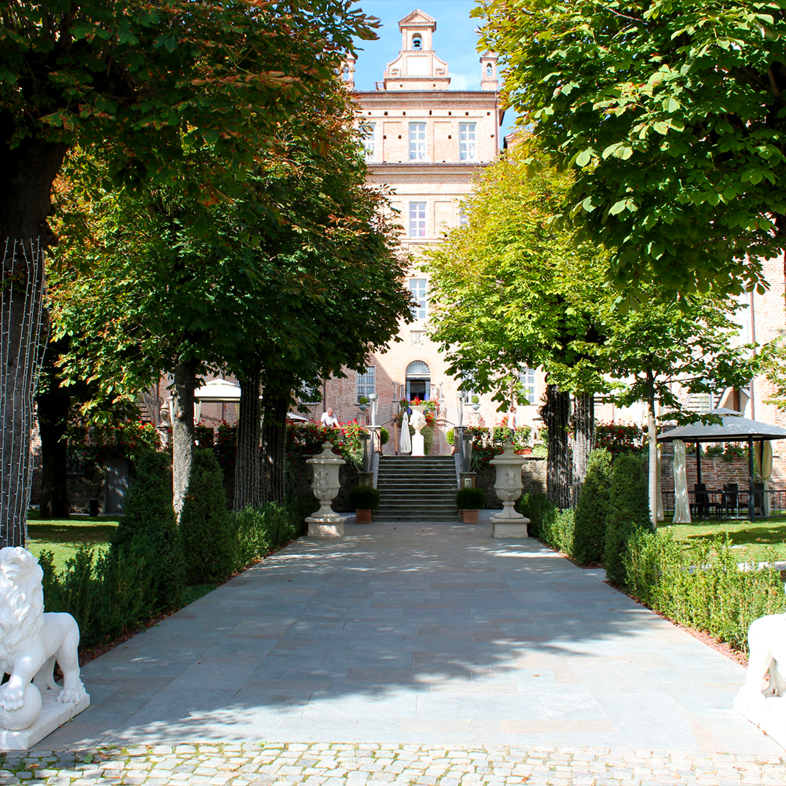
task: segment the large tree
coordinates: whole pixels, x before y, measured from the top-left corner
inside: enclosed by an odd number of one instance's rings
[[[624,290],[650,280],[663,290],[732,292],[761,278],[760,260],[779,255],[786,247],[786,101],[786,4],[779,0],[490,0],[475,12],[484,18],[484,44],[498,53],[506,73],[504,95],[556,160],[576,173],[569,200],[576,221],[590,239],[604,243],[612,252],[612,277]]]
[[[127,182],[170,182],[181,166],[184,135],[193,146],[214,145],[223,169],[237,169],[253,161],[259,150],[269,145],[281,119],[338,67],[343,52],[352,50],[353,36],[372,37],[367,19],[346,0],[227,0],[219,3],[196,0],[187,3],[102,0],[57,0],[46,2],[11,0],[0,8],[0,249],[4,249],[2,273],[5,288],[21,287],[28,297],[2,298],[0,312],[3,334],[8,336],[8,363],[4,362],[0,382],[2,457],[0,476],[0,545],[24,543],[28,486],[24,477],[29,443],[31,371],[35,366],[35,331],[20,329],[39,318],[43,276],[40,253],[53,239],[46,220],[51,211],[50,188],[71,145],[100,145],[111,161],[111,175]],[[192,191],[215,197],[211,184],[213,171],[209,167],[191,182]]]
[[[471,381],[474,389],[493,392],[502,409],[507,408],[511,389],[521,391],[519,379],[522,366],[546,370],[548,386],[543,416],[549,433],[548,493],[551,500],[563,508],[572,503],[571,485],[583,481],[581,470],[586,462],[579,460],[575,480],[568,436],[573,424],[577,459],[580,445],[586,455],[592,448],[593,420],[591,410],[592,395],[605,385],[586,351],[599,337],[593,304],[604,297],[605,258],[586,245],[577,244],[572,232],[556,226],[552,219],[559,212],[571,177],[548,166],[530,167],[530,158],[540,156],[530,141],[522,142],[500,161],[485,170],[465,208],[469,219],[467,226],[450,232],[442,243],[428,252],[432,309],[433,339],[442,344],[452,371]],[[571,423],[570,392],[577,394],[576,419]]]
[[[627,300],[605,285],[608,256],[576,240],[569,231],[555,229],[555,220],[570,182],[568,174],[556,172],[533,144],[525,142],[484,172],[468,204],[469,226],[449,233],[445,241],[431,253],[434,337],[442,342],[453,369],[471,377],[480,389],[496,391],[497,400],[504,402],[520,365],[542,365],[550,382],[544,419],[550,420],[549,459],[551,463],[553,438],[563,450],[553,451],[558,461],[564,452],[568,419],[564,403],[556,397],[556,389],[588,394],[602,392],[622,406],[644,401],[648,412],[650,456],[650,489],[653,517],[656,511],[656,418],[659,406],[678,417],[685,392],[707,392],[745,385],[752,373],[743,347],[735,346],[739,326],[734,320],[737,301],[713,294],[687,294],[680,299],[668,298],[654,285],[642,282]],[[564,460],[549,472],[549,496],[559,505],[570,500],[565,487],[570,478],[569,464]]]
[[[277,143],[241,181],[213,181],[234,192],[232,203],[193,198],[181,183],[131,190],[101,186],[105,166],[93,155],[76,156],[65,177],[61,236],[52,288],[59,331],[71,333],[76,352],[65,359],[74,378],[88,373],[105,393],[132,397],[164,371],[174,374],[175,410],[173,433],[175,508],[179,511],[185,492],[193,446],[193,401],[196,376],[212,368],[237,374],[243,391],[236,477],[237,505],[259,503],[259,380],[283,402],[282,420],[294,387],[340,371],[342,365],[361,368],[367,353],[385,345],[396,332],[399,318],[408,311],[409,299],[401,284],[404,269],[393,251],[391,230],[378,216],[382,198],[365,186],[365,171],[346,91],[338,82],[328,81],[319,100],[323,133],[318,140],[310,136],[311,120],[299,122],[308,105],[281,127]],[[90,225],[82,229],[67,210],[87,202]]]

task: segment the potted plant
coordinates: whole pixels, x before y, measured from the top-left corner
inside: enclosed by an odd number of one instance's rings
[[[357,405],[360,410],[365,413],[369,406],[369,399],[363,396],[358,398]]]
[[[456,506],[461,510],[463,523],[468,524],[474,524],[478,523],[478,511],[486,506],[486,494],[484,490],[474,487],[466,487],[460,489],[457,493],[455,499]]]
[[[349,492],[348,497],[348,501],[351,508],[355,509],[356,515],[356,523],[363,524],[371,523],[372,511],[378,507],[380,502],[380,495],[378,490],[371,486],[355,486]]]

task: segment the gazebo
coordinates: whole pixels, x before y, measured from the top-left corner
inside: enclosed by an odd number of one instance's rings
[[[701,483],[701,454],[699,448],[700,443],[711,442],[747,442],[749,449],[749,495],[748,499],[749,517],[750,521],[755,521],[754,468],[754,444],[759,443],[759,461],[762,478],[764,482],[764,500],[767,498],[767,486],[772,470],[772,455],[771,440],[786,439],[786,429],[743,417],[740,413],[727,409],[719,408],[708,413],[719,418],[719,422],[708,424],[699,422],[670,430],[657,438],[659,442],[696,443],[697,482]],[[687,499],[687,486],[684,476],[684,455],[682,465],[682,478],[684,499]],[[675,487],[679,482],[676,476],[678,460],[675,447]],[[677,503],[675,499],[675,519],[677,511]],[[675,489],[679,498],[681,489]]]
[[[222,379],[214,379],[197,388],[194,393],[195,405],[195,421],[199,420],[201,413],[201,404],[206,403],[231,403],[238,404],[241,397],[241,388],[237,383]],[[304,422],[309,419],[296,413],[288,412],[286,416],[287,420],[293,422]]]

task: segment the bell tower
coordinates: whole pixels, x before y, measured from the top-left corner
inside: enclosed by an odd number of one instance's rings
[[[384,90],[449,90],[450,80],[448,73],[448,64],[437,57],[433,49],[433,36],[437,25],[434,19],[418,9],[411,13],[399,22],[399,28],[402,34],[402,47],[397,58],[388,64],[384,76]]]

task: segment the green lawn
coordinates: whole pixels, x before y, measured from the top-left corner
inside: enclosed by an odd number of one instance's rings
[[[773,552],[778,560],[786,560],[786,515],[777,515],[764,520],[758,520],[753,523],[746,520],[699,520],[689,524],[672,524],[668,520],[661,523],[659,527],[670,527],[676,539],[690,541],[701,539],[711,539],[718,535],[728,534],[732,547],[740,562],[763,561]]]
[[[92,518],[88,516],[75,515],[66,520],[55,520],[39,521],[37,511],[30,511],[28,518],[28,549],[37,556],[45,549],[54,552],[55,564],[58,568],[63,568],[67,560],[74,556],[80,547],[84,545],[107,547],[120,518]]]

